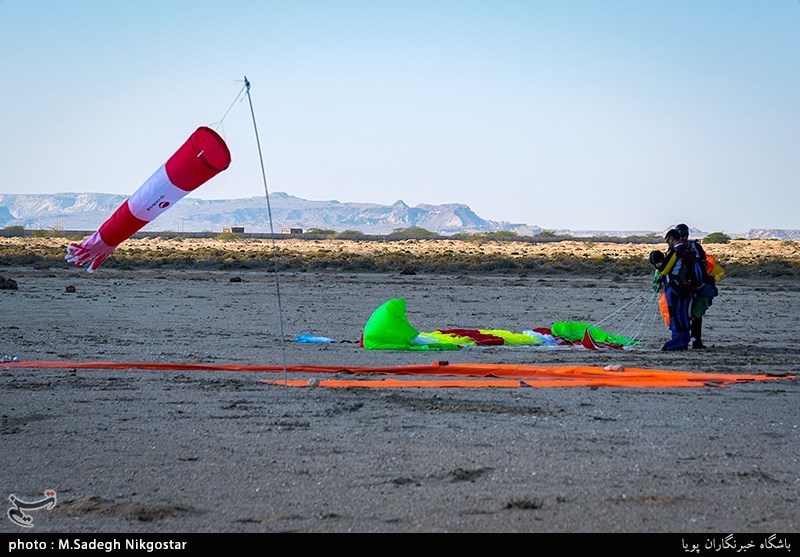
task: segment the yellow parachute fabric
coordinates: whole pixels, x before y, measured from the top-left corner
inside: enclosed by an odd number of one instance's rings
[[[508,330],[488,329],[479,329],[479,333],[492,335],[503,338],[506,345],[519,345],[542,344],[541,340],[531,336],[521,333],[516,333]]]

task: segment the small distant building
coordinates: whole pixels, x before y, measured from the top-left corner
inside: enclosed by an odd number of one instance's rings
[[[243,227],[238,227],[234,226],[232,227],[225,227],[223,228],[223,232],[228,233],[244,233],[245,228]]]
[[[282,228],[282,234],[289,235],[302,235],[303,233],[303,229],[301,228],[292,228],[284,227],[286,228]]]

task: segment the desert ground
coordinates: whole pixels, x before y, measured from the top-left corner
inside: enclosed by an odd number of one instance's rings
[[[17,281],[17,290],[0,290],[0,355],[16,355],[21,360],[290,365],[379,366],[455,362],[641,367],[706,372],[775,374],[775,380],[718,387],[681,388],[345,389],[283,387],[260,382],[283,374],[220,371],[112,370],[14,368],[0,364],[0,467],[0,497],[36,498],[49,488],[58,492],[55,509],[32,511],[36,532],[588,532],[798,533],[800,527],[800,387],[798,356],[800,285],[796,274],[759,276],[755,260],[747,273],[729,273],[705,320],[705,349],[670,354],[659,351],[669,332],[655,314],[647,271],[594,275],[539,268],[497,273],[453,270],[449,272],[357,272],[346,269],[287,268],[276,274],[265,268],[204,268],[192,264],[108,265],[90,274],[47,256],[25,263],[9,257],[20,239],[0,238],[0,276]],[[359,336],[372,311],[389,298],[406,298],[410,323],[419,330],[466,327],[524,330],[562,320],[607,321],[611,331],[637,319],[643,324],[643,344],[630,350],[594,352],[580,348],[483,347],[443,353],[366,351],[358,346]],[[762,245],[774,246],[793,265],[800,256],[794,243],[745,244],[738,240],[713,251],[727,265],[763,255]],[[613,250],[632,249],[630,258],[642,258],[653,247],[559,243],[548,247],[583,259],[582,249],[593,249],[588,258],[614,259]],[[176,245],[198,248],[193,239],[126,246],[150,252]],[[293,339],[303,333],[331,337],[332,344],[299,344]],[[63,249],[64,239],[43,238],[44,249]],[[508,249],[520,256],[542,246],[521,244]],[[10,520],[1,520],[0,532],[21,532]],[[455,257],[469,248],[457,243],[445,248]],[[314,249],[336,250],[343,246],[322,244]],[[369,248],[395,250],[399,243]],[[401,248],[421,250],[419,241]]]
[[[400,239],[389,241],[334,239],[299,239],[286,236],[275,241],[244,236],[234,239],[181,237],[177,235],[154,236],[136,237],[123,243],[106,264],[106,268],[176,267],[181,268],[213,267],[226,269],[241,268],[262,268],[272,266],[272,255],[277,252],[282,269],[304,271],[315,270],[392,271],[410,267],[437,273],[484,272],[537,272],[550,271],[577,274],[589,272],[602,275],[641,273],[647,270],[647,254],[654,249],[666,250],[664,243],[657,240],[646,242],[599,242],[587,240],[540,241],[476,239],[468,241],[452,239]],[[706,250],[721,262],[732,274],[742,276],[800,276],[800,241],[734,239],[728,243],[706,245]],[[38,237],[27,231],[25,237],[0,237],[0,267],[16,264],[60,265],[66,245],[82,238]]]

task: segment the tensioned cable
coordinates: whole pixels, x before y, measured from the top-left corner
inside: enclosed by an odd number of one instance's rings
[[[280,330],[280,344],[282,357],[284,385],[288,385],[287,380],[287,370],[283,318],[280,292],[279,273],[278,256],[275,238],[269,193],[263,157],[252,100],[250,93],[250,82],[244,75],[244,88],[246,92],[252,118],[258,151],[262,177],[265,192],[268,214],[274,266],[274,271]]]
[[[244,76],[244,84],[220,120],[209,125],[209,127],[217,128],[221,128],[224,136],[224,121],[236,103],[242,99],[245,94],[248,100],[254,129],[259,157],[262,179],[264,187],[268,212],[268,216],[272,246],[272,253],[274,265],[274,272],[280,331],[280,343],[282,359],[283,373],[283,378],[285,385],[287,381],[287,369],[284,333],[284,323],[280,291],[278,256],[275,240],[274,227],[273,222],[264,162],[250,91],[250,81]]]
[[[209,127],[216,129],[220,128],[223,136],[225,135],[224,130],[224,121],[237,101],[240,100],[247,89],[247,84],[245,84],[236,96],[220,120],[209,124]]]

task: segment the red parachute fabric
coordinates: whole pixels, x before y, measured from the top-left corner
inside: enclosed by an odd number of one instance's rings
[[[505,345],[505,340],[504,339],[495,335],[482,333],[476,329],[457,329],[438,330],[440,332],[446,334],[450,334],[464,337],[468,337],[475,341],[477,346],[490,346]]]
[[[589,333],[588,329],[584,332],[584,336],[580,344],[585,348],[589,350],[593,350],[595,351],[599,349],[597,345]]]

